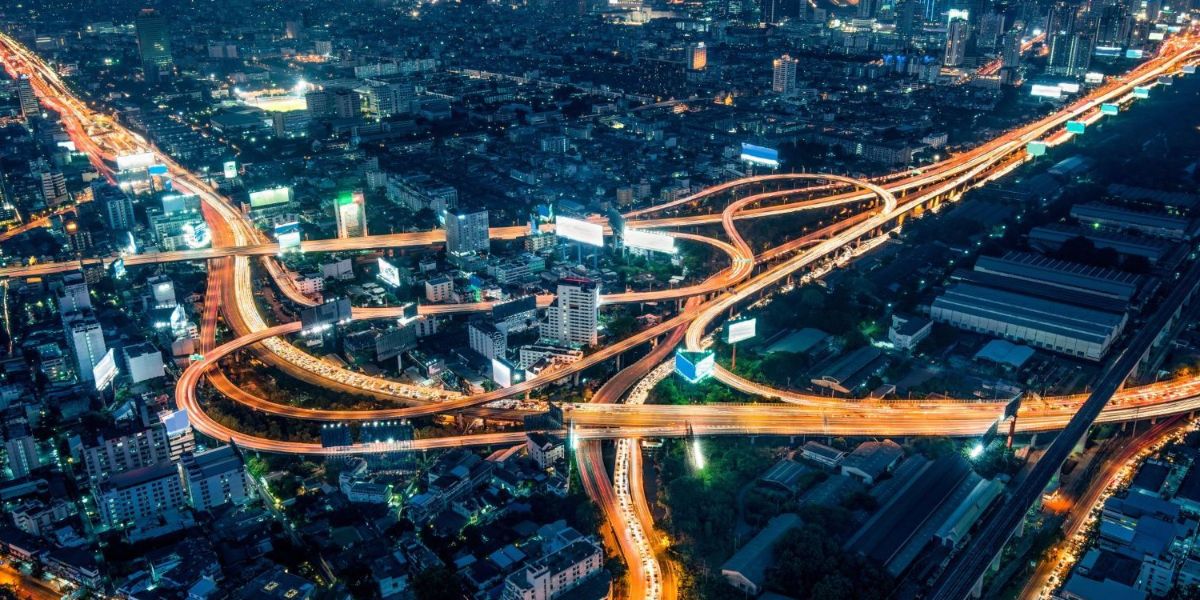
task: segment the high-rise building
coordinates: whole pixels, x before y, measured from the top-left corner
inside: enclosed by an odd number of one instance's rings
[[[707,48],[703,42],[688,46],[688,68],[693,71],[700,71],[705,69],[707,65]]]
[[[103,207],[105,223],[112,229],[119,230],[133,230],[136,223],[134,209],[131,198],[118,188],[105,186],[94,190],[94,194],[100,197],[100,203]],[[106,190],[101,193],[101,189]]]
[[[363,237],[367,235],[367,224],[365,208],[365,199],[361,190],[339,195],[335,200],[335,213],[338,238]]]
[[[1078,12],[1080,7],[1060,0],[1052,8],[1047,20],[1047,39],[1049,46],[1049,55],[1047,63],[1047,72],[1054,75],[1080,76],[1088,69],[1095,39],[1094,33],[1080,26]]]
[[[162,423],[157,423],[149,427],[142,427],[129,425],[85,432],[83,439],[82,457],[76,456],[76,460],[81,458],[88,476],[94,481],[100,481],[117,474],[171,460],[170,449],[166,429]]]
[[[65,319],[68,314],[93,308],[90,298],[88,287],[83,275],[77,272],[64,274],[62,287],[57,291],[56,296],[60,317]]]
[[[249,481],[242,458],[233,446],[226,445],[195,454],[187,453],[181,457],[180,464],[186,484],[186,490],[189,502],[194,509],[201,511],[209,510],[230,503],[237,505],[245,504],[251,497]]]
[[[53,206],[61,203],[65,201],[68,193],[64,174],[59,171],[43,171],[39,175],[41,193],[43,199],[48,206]]]
[[[451,209],[444,212],[446,235],[446,250],[448,254],[459,255],[477,252],[488,252],[490,247],[488,211],[467,212]]]
[[[494,324],[484,320],[475,320],[468,325],[469,341],[470,348],[488,359],[505,358],[507,351],[507,335]]]
[[[965,19],[954,19],[948,25],[945,51],[943,65],[949,67],[958,67],[962,65],[965,59],[968,40],[969,28],[969,21]]]
[[[153,9],[143,9],[135,19],[135,24],[139,53],[143,67],[148,79],[156,79],[163,73],[169,71],[173,63],[169,25],[165,17]]]
[[[361,116],[363,105],[362,98],[359,93],[351,89],[342,87],[332,87],[324,89],[309,91],[305,96],[307,109],[311,118],[318,119],[326,118],[347,119]]]
[[[19,104],[22,114],[26,118],[39,115],[41,111],[39,103],[31,81],[28,75],[21,74],[17,79],[16,85]]]
[[[89,382],[94,380],[92,370],[107,353],[107,348],[101,327],[89,308],[64,315],[63,322],[65,332],[75,358],[78,380]]]
[[[135,521],[157,516],[168,510],[177,509],[185,506],[186,500],[178,467],[173,463],[164,461],[153,465],[136,469],[110,477],[95,489],[97,508],[105,524],[111,528],[123,527]]]
[[[41,466],[35,438],[31,436],[27,425],[23,422],[9,423],[5,430],[5,440],[4,445],[6,453],[8,466],[13,478],[22,478]]]
[[[857,16],[861,19],[870,19],[875,18],[879,9],[880,3],[878,0],[858,0],[857,9]]]
[[[594,281],[583,278],[564,278],[558,282],[556,303],[547,310],[547,324],[542,333],[544,337],[564,344],[595,345],[598,340],[598,312],[600,300],[599,285]]]
[[[795,94],[797,87],[797,76],[798,60],[785,54],[781,57],[773,60],[773,70],[772,91],[779,94],[787,95],[791,95]]]

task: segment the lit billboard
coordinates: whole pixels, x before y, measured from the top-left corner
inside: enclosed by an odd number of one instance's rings
[[[1150,87],[1139,86],[1134,88],[1133,94],[1135,98],[1148,98],[1150,94]]]
[[[1058,87],[1065,93],[1072,94],[1080,92],[1080,84],[1073,82],[1059,82]]]
[[[765,166],[771,168],[778,168],[780,164],[779,159],[779,154],[777,150],[761,146],[746,143],[742,143],[740,156],[741,160],[755,165]]]
[[[495,383],[502,388],[512,387],[511,386],[524,380],[524,374],[511,363],[507,360],[502,358],[492,358],[492,378]]]
[[[1158,84],[1170,86],[1174,83],[1172,75],[1160,75],[1157,80]]]
[[[103,390],[114,380],[118,372],[113,349],[109,349],[105,355],[91,368],[96,391]]]
[[[1037,141],[1032,141],[1027,144],[1026,149],[1029,156],[1036,157],[1044,156],[1047,151],[1047,145],[1045,142]]]
[[[289,203],[292,199],[292,191],[290,187],[285,186],[253,192],[249,194],[251,208],[261,208]]]
[[[1113,58],[1120,57],[1122,53],[1122,48],[1114,46],[1097,46],[1094,51],[1095,56],[1108,57]]]
[[[223,165],[223,174],[226,179],[233,179],[237,177],[238,173],[237,165],[236,161],[226,161]]]
[[[1066,132],[1073,134],[1083,134],[1086,129],[1086,123],[1081,121],[1073,120],[1066,123]]]
[[[1151,41],[1161,41],[1165,39],[1165,32],[1161,31],[1157,31],[1153,32],[1150,32],[1147,39]]]
[[[1195,74],[1197,70],[1197,66],[1193,64],[1189,64],[1182,67],[1182,72],[1185,74]]]
[[[1085,74],[1084,79],[1085,83],[1090,84],[1102,84],[1106,76],[1102,73],[1096,72],[1089,72]]]
[[[281,251],[285,251],[299,249],[301,242],[301,232],[299,222],[291,222],[282,224],[276,226],[274,232],[276,241],[279,245]]]
[[[347,323],[352,319],[352,307],[348,298],[339,298],[301,310],[302,333],[306,335],[322,331],[331,328],[336,325]]]
[[[378,260],[379,278],[387,284],[393,287],[399,287],[401,283],[399,269],[394,265],[380,257]]]
[[[715,355],[710,351],[700,352],[680,351],[676,353],[675,366],[675,371],[686,380],[692,383],[696,383],[710,377],[715,369]]]
[[[1105,103],[1101,105],[1101,113],[1104,115],[1118,115],[1120,110],[1119,105],[1111,103]]]
[[[1064,89],[1057,85],[1033,84],[1031,88],[1031,95],[1036,97],[1057,98],[1061,98]]]
[[[1127,49],[1125,55],[1126,59],[1141,59],[1144,55],[1144,51],[1140,49]]]
[[[637,248],[671,254],[677,253],[676,241],[674,237],[661,233],[629,228],[625,228],[623,234],[623,240],[626,247]]]
[[[558,237],[597,247],[603,247],[603,229],[601,225],[560,215],[555,217],[555,232]]]
[[[729,323],[726,329],[727,339],[727,343],[733,344],[756,336],[756,319],[752,318]]]
[[[130,155],[118,156],[116,160],[118,170],[122,171],[146,169],[157,162],[153,153],[145,152]]]
[[[169,174],[169,170],[167,166],[162,164],[155,164],[148,167],[148,174],[154,176],[164,176]]]

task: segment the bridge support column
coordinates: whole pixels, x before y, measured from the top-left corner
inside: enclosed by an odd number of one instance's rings
[[[1023,537],[1025,530],[1025,520],[1023,517],[1019,522],[1016,529],[1015,534],[1016,537]]]
[[[983,585],[983,577],[981,576],[976,582],[971,591],[971,598],[977,599],[982,597]]]
[[[1000,567],[1000,562],[1001,554],[998,553],[991,562],[989,566],[989,571],[998,571]]]

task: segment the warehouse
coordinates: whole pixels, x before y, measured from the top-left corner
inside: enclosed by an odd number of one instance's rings
[[[1193,227],[1189,219],[1152,213],[1138,212],[1104,204],[1090,203],[1074,205],[1071,210],[1070,215],[1084,225],[1115,230],[1136,230],[1148,235],[1174,240],[1182,240],[1190,238],[1193,234]]]
[[[1144,258],[1152,265],[1158,263],[1170,250],[1173,244],[1158,238],[1130,235],[1109,231],[1103,231],[1055,223],[1033,228],[1029,234],[1029,245],[1043,251],[1056,251],[1069,240],[1081,237],[1091,241],[1096,249],[1111,249],[1124,256],[1136,256]]]
[[[1100,360],[1121,332],[1127,321],[1127,315],[1098,310],[968,283],[957,283],[950,286],[931,306],[931,316],[934,320],[963,329],[992,335],[1053,351],[1091,360]]]
[[[1050,258],[1035,254],[1019,252],[1009,252],[1003,258],[980,256],[974,267],[975,272],[999,275],[1038,286],[1046,286],[1062,290],[1098,295],[1129,302],[1137,292],[1141,278],[1136,275],[1099,267]]]

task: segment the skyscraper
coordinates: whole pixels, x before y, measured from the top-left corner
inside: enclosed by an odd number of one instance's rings
[[[593,345],[597,343],[598,308],[600,302],[599,287],[596,282],[583,278],[564,278],[558,282],[556,302],[547,311],[547,327],[542,331],[545,337],[564,344]]]
[[[156,79],[164,72],[170,70],[173,62],[170,39],[170,31],[166,19],[154,9],[143,9],[136,18],[135,24],[139,53],[147,79]]]
[[[63,323],[67,338],[71,344],[72,353],[75,358],[78,380],[87,382],[94,380],[92,369],[108,353],[102,330],[100,325],[93,315],[91,310],[84,310],[66,314],[63,318]]]
[[[335,200],[335,213],[337,229],[338,238],[363,237],[367,235],[367,225],[365,209],[365,198],[360,190],[339,195]]]
[[[1047,22],[1047,39],[1049,46],[1049,55],[1047,65],[1047,72],[1054,75],[1077,76],[1082,75],[1088,68],[1094,44],[1094,35],[1079,25],[1078,6],[1060,0],[1051,9]]]
[[[490,246],[488,213],[486,210],[474,212],[466,212],[450,209],[444,212],[446,232],[446,249],[448,254],[460,255],[478,252],[489,252]]]
[[[703,42],[688,46],[688,68],[693,71],[705,70],[707,63],[707,48]]]
[[[952,19],[948,26],[945,52],[944,56],[943,65],[947,67],[958,67],[963,64],[966,54],[966,47],[968,42],[969,26],[969,21],[965,19]]]
[[[40,106],[30,79],[27,75],[21,74],[17,80],[17,92],[20,108],[24,117],[27,118],[40,114]]]
[[[797,69],[799,61],[785,54],[781,57],[773,60],[773,70],[772,91],[779,94],[787,95],[791,95],[795,94],[797,87]]]

